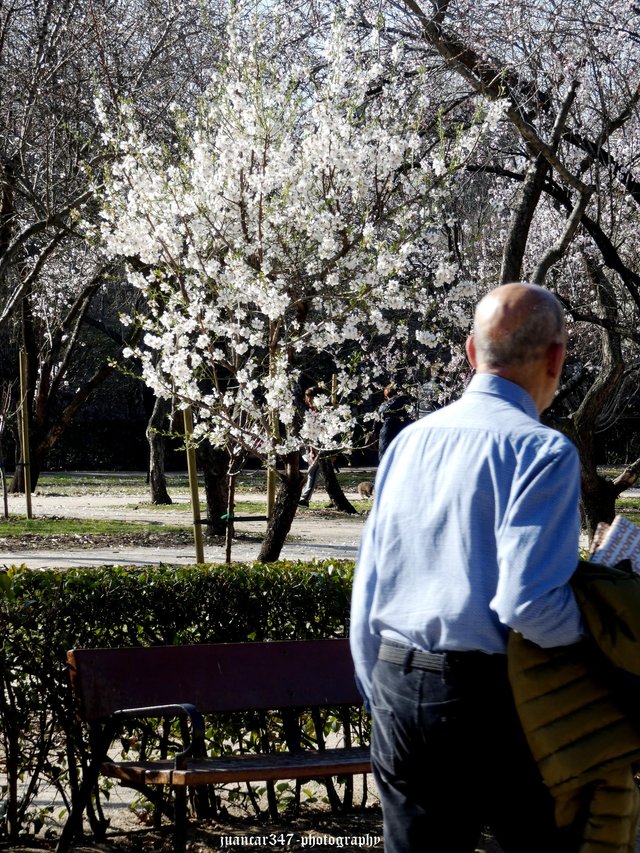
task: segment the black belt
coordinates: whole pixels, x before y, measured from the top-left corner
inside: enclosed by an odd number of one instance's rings
[[[392,663],[402,666],[407,670],[416,669],[442,673],[446,666],[454,666],[462,664],[476,665],[484,662],[493,665],[503,665],[506,660],[506,655],[496,654],[489,654],[478,651],[444,652],[428,652],[383,639],[378,652],[378,660]]]

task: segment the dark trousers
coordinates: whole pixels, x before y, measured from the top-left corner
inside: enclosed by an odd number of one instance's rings
[[[446,656],[443,672],[430,672],[379,660],[374,668],[372,706],[373,720],[372,763],[383,811],[385,853],[473,853],[483,828],[488,826],[505,853],[571,853],[579,847],[571,832],[557,830],[553,818],[553,802],[537,771],[518,721],[507,676],[506,655],[467,654]]]

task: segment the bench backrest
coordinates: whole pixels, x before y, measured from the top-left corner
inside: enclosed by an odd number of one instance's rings
[[[320,640],[98,649],[73,649],[67,655],[70,675],[80,718],[86,720],[104,719],[116,710],[174,703],[192,703],[204,714],[224,711],[267,710],[301,707],[362,704],[355,682],[348,639]]]

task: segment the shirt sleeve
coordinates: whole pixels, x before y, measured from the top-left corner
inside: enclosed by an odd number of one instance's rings
[[[498,556],[499,574],[496,594],[491,604],[501,622],[541,647],[550,647],[578,642],[585,634],[579,608],[569,582],[577,566],[580,528],[579,507],[580,474],[577,450],[564,438],[552,453],[546,448],[537,451],[515,480],[507,512],[498,535]]]
[[[377,659],[380,638],[372,633],[370,625],[370,616],[376,585],[376,570],[374,541],[375,519],[375,504],[368,518],[363,531],[356,565],[352,592],[350,626],[350,645],[355,668],[356,682],[365,702],[365,706],[370,710],[372,671]]]

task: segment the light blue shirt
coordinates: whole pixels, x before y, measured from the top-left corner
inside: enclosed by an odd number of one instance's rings
[[[579,510],[580,473],[577,450],[564,435],[541,424],[534,401],[522,387],[492,374],[476,374],[461,399],[404,429],[383,456],[376,480],[374,505],[363,532],[353,586],[350,637],[357,678],[366,699],[371,696],[371,675],[382,636],[428,651],[478,650],[489,653],[505,653],[509,627],[542,647],[570,644],[584,636],[579,610],[568,582],[577,565],[580,527]]]

